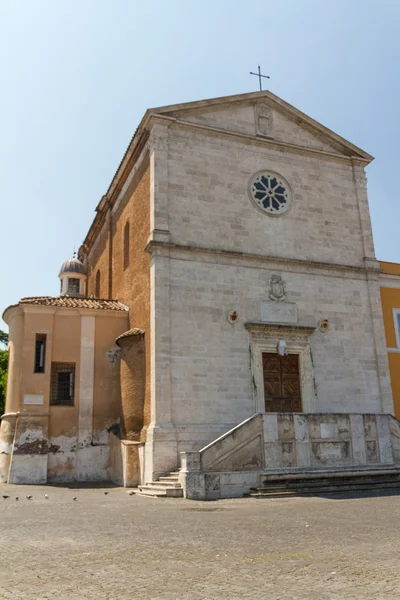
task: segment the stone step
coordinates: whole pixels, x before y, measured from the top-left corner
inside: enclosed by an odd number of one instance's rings
[[[157,497],[183,497],[183,488],[178,488],[163,486],[161,485],[157,486],[155,482],[151,484],[147,484],[139,487],[139,491],[140,495],[143,495]]]
[[[332,482],[330,485],[324,484],[317,486],[309,486],[305,485],[302,487],[294,488],[283,486],[275,486],[251,489],[250,497],[259,498],[271,498],[310,495],[316,495],[326,493],[339,493],[346,492],[369,491],[378,491],[385,489],[400,489],[400,481],[388,481],[375,483],[371,482],[367,483],[348,482],[345,484],[337,484]]]
[[[326,478],[353,478],[357,476],[367,476],[400,475],[400,470],[399,466],[392,466],[388,465],[382,466],[377,465],[372,467],[351,467],[336,469],[329,468],[317,470],[313,469],[307,469],[296,471],[267,472],[262,474],[263,481],[302,480],[312,480]]]
[[[183,490],[179,482],[179,472],[175,471],[160,477],[157,481],[150,482],[144,485],[140,486],[138,494],[147,496],[158,497],[183,497]]]
[[[263,481],[264,485],[260,486],[260,489],[297,489],[305,486],[310,487],[319,487],[325,485],[333,485],[337,486],[344,485],[360,485],[365,484],[378,485],[389,482],[400,483],[400,475],[395,475],[391,476],[386,474],[381,476],[356,476],[352,478],[333,478],[309,479],[277,481]]]
[[[156,481],[154,482],[150,482],[146,484],[147,486],[161,488],[159,487],[166,488],[181,488],[179,481]]]
[[[163,482],[169,482],[171,481],[180,483],[179,482],[179,476],[171,475],[167,476],[163,476],[159,477],[158,481]]]

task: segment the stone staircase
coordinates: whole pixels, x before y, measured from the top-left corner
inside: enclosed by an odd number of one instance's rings
[[[350,492],[391,490],[400,488],[400,467],[383,467],[329,469],[320,471],[305,471],[293,473],[278,473],[261,475],[262,487],[250,489],[250,497],[257,498],[273,498]]]
[[[147,496],[158,497],[183,497],[183,489],[179,482],[179,471],[174,471],[167,475],[159,477],[157,481],[138,486],[139,491],[138,494]]]

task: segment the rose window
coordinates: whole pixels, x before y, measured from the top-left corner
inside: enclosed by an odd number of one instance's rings
[[[279,216],[286,212],[290,207],[290,189],[287,183],[279,175],[271,173],[261,172],[256,175],[253,179],[250,186],[250,195],[252,200],[260,210],[272,216]]]

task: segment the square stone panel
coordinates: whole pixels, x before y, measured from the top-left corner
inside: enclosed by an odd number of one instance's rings
[[[293,440],[295,436],[294,431],[293,414],[278,414],[278,437],[280,441],[285,440]]]
[[[211,474],[205,474],[205,488],[206,492],[215,491],[219,491],[220,489],[220,476],[218,473],[217,475]]]
[[[363,416],[365,417],[364,418],[365,436],[366,440],[376,440],[377,438],[377,433],[376,418],[374,414],[367,414]]]
[[[286,442],[281,444],[282,454],[282,467],[291,467],[295,466],[294,448],[294,444],[289,442]]]
[[[312,443],[312,457],[311,455],[312,466],[328,466],[347,465],[351,463],[350,456],[350,444],[347,442],[332,442],[320,442]]]
[[[366,445],[367,463],[370,464],[374,464],[379,462],[378,457],[378,451],[377,444],[376,440],[368,440],[367,442],[366,440]]]

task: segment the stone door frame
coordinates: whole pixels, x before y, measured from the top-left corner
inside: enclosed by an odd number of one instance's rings
[[[286,350],[288,354],[297,354],[299,358],[300,384],[301,392],[302,410],[305,414],[315,412],[315,398],[311,350],[308,338],[315,330],[315,326],[293,325],[285,325],[270,323],[246,323],[245,326],[250,334],[251,369],[253,381],[253,391],[254,413],[265,412],[264,383],[262,353],[276,353],[279,340],[284,340],[287,345]]]

